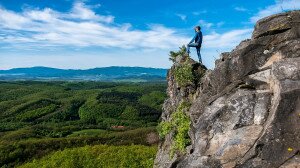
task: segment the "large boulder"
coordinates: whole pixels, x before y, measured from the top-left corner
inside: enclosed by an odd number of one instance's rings
[[[178,152],[170,156],[170,150],[174,144],[174,133],[171,132],[161,140],[158,153],[155,162],[155,167],[232,168],[272,168],[276,167],[289,168],[300,167],[300,40],[300,11],[293,11],[270,16],[259,21],[256,25],[251,40],[245,40],[231,52],[221,54],[221,58],[216,61],[215,70],[209,70],[192,84],[179,87],[173,73],[176,66],[180,66],[181,62],[177,62],[168,73],[168,92],[169,98],[165,101],[162,121],[170,120],[171,115],[182,101],[188,101],[192,104],[186,113],[190,118],[191,123],[189,133],[190,145],[186,146],[186,152]],[[200,66],[196,62],[190,61],[196,71]]]

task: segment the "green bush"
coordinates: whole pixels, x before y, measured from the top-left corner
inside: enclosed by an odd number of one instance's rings
[[[184,111],[187,108],[189,108],[189,104],[185,103],[181,103],[181,104],[175,113],[172,114],[173,124],[177,126],[175,135],[174,140],[175,143],[174,144],[171,151],[171,154],[178,150],[181,152],[184,152],[186,147],[190,142],[190,137],[189,139],[188,130],[189,132],[191,122],[189,116],[186,115]]]
[[[176,67],[175,67],[174,71],[174,75],[175,79],[179,86],[183,87],[193,83],[195,79],[195,78],[193,74],[193,68],[191,64],[190,65],[187,61],[183,63]]]
[[[157,127],[157,128],[160,138],[164,138],[167,134],[171,132],[172,128],[172,123],[170,122],[169,122],[164,121],[160,122],[158,126]]]
[[[87,146],[79,148],[67,149],[60,151],[56,152],[41,159],[35,160],[31,162],[20,166],[20,168],[58,168],[56,167],[65,168],[122,168],[126,167],[137,168],[152,168],[153,166],[155,155],[157,151],[157,146],[148,147],[139,145],[125,146],[117,146],[99,145],[94,146]]]
[[[177,109],[174,113],[172,113],[170,117],[170,121],[163,121],[158,125],[157,129],[161,138],[163,138],[168,134],[172,132],[174,133],[173,136],[174,141],[172,143],[170,156],[173,157],[174,153],[178,151],[184,154],[186,146],[190,143],[190,138],[188,134],[190,127],[191,122],[189,116],[186,115],[185,111],[189,109],[190,105],[188,102],[181,102]]]
[[[173,61],[174,62],[175,62],[177,57],[180,56],[185,56],[187,51],[187,47],[186,49],[185,45],[181,46],[183,47],[179,47],[180,50],[176,52],[172,51],[170,51],[170,55],[169,53],[170,57],[169,60]]]

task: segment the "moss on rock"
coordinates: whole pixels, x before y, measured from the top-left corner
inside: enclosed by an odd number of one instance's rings
[[[168,134],[173,133],[172,135],[174,136],[174,140],[172,144],[170,153],[170,157],[174,157],[175,152],[185,153],[185,149],[190,143],[190,138],[188,134],[190,127],[191,122],[189,116],[184,112],[187,111],[190,107],[190,103],[185,101],[182,101],[174,113],[171,114],[170,119],[169,121],[162,121],[157,127],[160,137],[163,138]]]

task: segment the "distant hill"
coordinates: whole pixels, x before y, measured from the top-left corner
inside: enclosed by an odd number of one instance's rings
[[[61,69],[45,67],[18,68],[7,70],[0,70],[0,80],[47,80],[45,81],[54,80],[72,80],[79,81],[83,80],[94,81],[152,81],[156,81],[165,80],[167,69],[156,68],[134,67],[123,67],[111,66],[113,67],[108,67],[89,69],[85,70],[69,69]]]

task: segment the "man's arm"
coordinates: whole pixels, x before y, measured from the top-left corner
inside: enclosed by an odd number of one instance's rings
[[[194,43],[193,42],[195,39],[197,35],[197,33],[193,38],[188,44]]]

